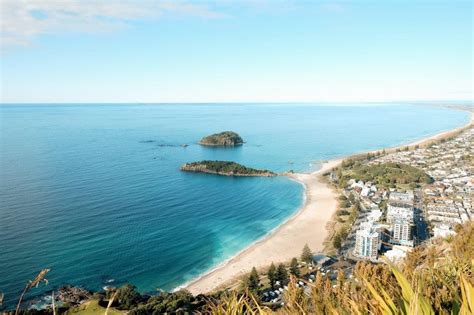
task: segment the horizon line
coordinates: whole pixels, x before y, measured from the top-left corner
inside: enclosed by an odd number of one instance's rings
[[[66,105],[68,104],[75,105],[139,105],[182,104],[349,104],[364,103],[368,104],[379,103],[407,103],[411,102],[418,103],[425,102],[429,103],[452,102],[465,102],[474,104],[474,99],[450,99],[432,100],[416,99],[414,100],[378,100],[362,101],[364,100],[332,101],[155,101],[151,102],[133,101],[90,101],[86,102],[66,101],[40,101],[30,102],[12,101],[6,102],[0,101],[0,105]]]

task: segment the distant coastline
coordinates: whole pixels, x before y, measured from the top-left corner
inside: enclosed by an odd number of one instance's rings
[[[322,251],[324,243],[329,234],[328,225],[337,209],[337,194],[322,178],[323,174],[338,166],[345,159],[383,150],[388,153],[393,152],[401,148],[430,145],[430,143],[454,136],[473,126],[474,122],[474,113],[472,109],[450,107],[450,108],[470,112],[470,118],[467,124],[420,139],[393,147],[367,151],[323,162],[320,169],[311,173],[286,173],[288,177],[300,183],[304,188],[304,203],[296,212],[280,225],[266,235],[232,257],[205,273],[179,287],[187,289],[194,294],[207,293],[234,282],[239,277],[249,272],[252,267],[263,268],[273,263],[289,261],[293,257],[298,257],[304,245],[308,244],[314,251]]]

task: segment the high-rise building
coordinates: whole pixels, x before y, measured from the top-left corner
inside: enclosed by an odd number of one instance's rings
[[[414,217],[414,195],[412,191],[409,191],[405,193],[396,192],[392,192],[390,195],[387,208],[387,214],[386,218],[389,223],[393,223],[395,219],[404,219],[409,221],[413,221]]]
[[[407,220],[403,218],[399,218],[394,220],[392,226],[392,242],[395,243],[402,245],[407,245],[412,246],[413,242],[413,227],[414,229],[413,221]]]
[[[377,259],[378,254],[378,250],[380,246],[380,241],[379,234],[374,226],[363,228],[356,232],[356,241],[354,250],[353,254],[358,257],[374,260]]]

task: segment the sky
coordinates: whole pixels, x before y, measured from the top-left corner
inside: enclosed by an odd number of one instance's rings
[[[115,102],[138,103],[165,102],[345,102],[431,100],[472,100],[473,84],[473,1],[313,1],[225,0],[203,1],[29,0],[1,0],[1,50],[0,54],[1,88],[0,102],[56,102]]]

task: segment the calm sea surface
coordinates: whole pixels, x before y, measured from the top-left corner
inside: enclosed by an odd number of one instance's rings
[[[43,268],[50,268],[48,290],[66,284],[80,285],[91,289],[131,282],[143,291],[151,291],[158,287],[169,290],[190,280],[215,266],[269,232],[295,212],[302,203],[302,186],[285,178],[233,178],[179,172],[181,163],[205,159],[233,160],[251,167],[270,169],[279,172],[288,170],[307,171],[317,168],[319,161],[362,151],[401,144],[464,124],[469,118],[465,112],[432,107],[388,104],[368,104],[328,106],[291,104],[199,105],[4,105],[0,107],[0,291],[5,293],[5,304],[10,308],[27,280]],[[202,136],[225,130],[237,131],[247,143],[241,147],[228,149],[205,148],[195,144]]]

